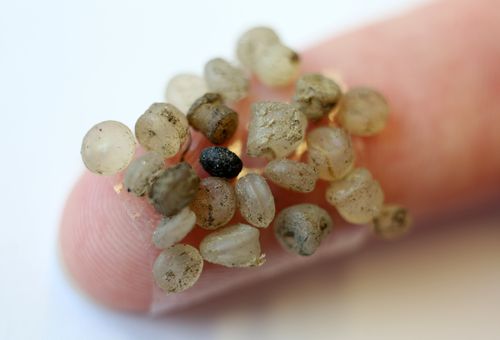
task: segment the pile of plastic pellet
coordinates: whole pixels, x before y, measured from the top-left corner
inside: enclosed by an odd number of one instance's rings
[[[204,77],[187,74],[177,75],[168,83],[166,96],[168,103],[153,103],[137,121],[134,134],[122,123],[111,121],[102,122],[91,128],[84,138],[81,151],[83,160],[89,170],[99,175],[113,175],[125,170],[123,183],[129,195],[144,196],[163,217],[152,235],[152,243],[162,251],[153,265],[153,276],[158,286],[167,293],[180,292],[192,286],[199,278],[205,261],[228,267],[244,267],[259,266],[265,263],[259,240],[260,229],[266,228],[274,221],[275,237],[285,250],[305,256],[312,255],[332,229],[333,222],[328,212],[317,205],[299,202],[282,210],[276,217],[275,198],[265,178],[276,185],[298,193],[312,193],[318,180],[329,181],[325,198],[347,222],[354,224],[371,224],[375,234],[383,238],[393,238],[404,234],[410,227],[411,219],[406,209],[395,204],[384,204],[384,194],[380,185],[366,168],[356,168],[351,136],[373,136],[385,127],[389,112],[385,99],[373,89],[358,86],[344,92],[335,81],[320,74],[298,75],[299,59],[297,53],[284,45],[272,29],[259,26],[246,32],[239,39],[236,52],[242,68],[220,58],[212,59],[204,67]],[[240,157],[223,146],[211,146],[201,151],[199,163],[212,176],[201,179],[189,163],[183,161],[166,167],[165,160],[186,151],[190,144],[190,128],[200,132],[213,144],[222,145],[232,137],[238,126],[238,114],[230,105],[248,96],[250,73],[266,86],[284,86],[296,81],[295,94],[290,102],[257,102],[252,104],[246,144],[247,156],[268,159],[262,175],[251,172],[235,180],[244,166]],[[196,225],[211,232],[200,243],[199,250],[190,245],[180,243]],[[288,159],[305,141],[307,146],[307,162]],[[327,117],[328,123],[307,132],[308,120],[316,122]],[[228,226],[237,209],[246,222]],[[134,160],[136,141],[148,152]]]

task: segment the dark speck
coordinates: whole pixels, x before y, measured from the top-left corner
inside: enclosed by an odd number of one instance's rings
[[[229,178],[233,178],[237,176],[242,169],[243,165],[241,159],[234,153],[225,147],[216,146],[210,147],[204,149],[201,153],[199,161],[202,166],[210,175],[218,177]]]

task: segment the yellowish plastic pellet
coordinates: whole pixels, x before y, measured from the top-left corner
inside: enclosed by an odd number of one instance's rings
[[[363,168],[357,168],[343,179],[331,183],[326,192],[326,198],[329,203],[335,206],[340,215],[348,222],[356,224],[363,224],[371,222],[381,211],[384,200],[384,194],[379,183],[373,179],[369,171]]]

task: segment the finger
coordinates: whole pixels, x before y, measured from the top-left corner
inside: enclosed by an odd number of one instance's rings
[[[419,214],[427,214],[469,203],[498,191],[500,183],[500,154],[496,151],[500,138],[494,129],[500,123],[499,68],[500,48],[494,38],[500,31],[499,25],[487,2],[471,4],[465,2],[439,2],[400,18],[375,25],[323,43],[303,53],[304,71],[336,71],[349,84],[372,85],[386,95],[392,108],[390,120],[386,130],[379,136],[357,141],[359,163],[367,166],[381,183],[389,200],[404,203]],[[77,183],[67,203],[62,219],[60,239],[64,263],[75,283],[86,293],[99,302],[118,309],[140,311],[150,309],[154,288],[151,275],[151,259],[157,251],[137,240],[149,240],[152,230],[142,227],[129,211],[140,210],[143,218],[154,219],[154,214],[140,200],[124,201],[113,188],[116,179],[103,178],[86,173]],[[191,301],[231,288],[241,283],[238,278],[247,276],[248,270],[226,270],[208,264],[199,283],[176,300]],[[265,252],[271,255],[277,246],[269,228],[262,232],[261,238]],[[278,204],[287,204],[291,196],[273,188]],[[302,196],[304,201],[322,200],[322,195]],[[257,280],[265,272],[260,269],[252,271],[252,280]],[[255,96],[269,97],[267,90],[258,87]],[[209,279],[217,275],[225,279],[224,285]],[[190,240],[196,243],[201,234],[197,230]]]

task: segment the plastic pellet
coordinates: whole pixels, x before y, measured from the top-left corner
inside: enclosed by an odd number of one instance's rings
[[[304,256],[312,255],[320,245],[321,241],[329,234],[332,228],[333,224],[332,220],[328,213],[323,209],[316,205],[310,204],[299,204],[287,208],[281,211],[276,218],[274,225],[274,229],[276,237],[282,246],[287,250],[293,253]]]
[[[240,213],[247,222],[259,228],[265,228],[270,224],[274,217],[275,213],[275,204],[273,195],[265,179],[261,175],[250,173],[240,178],[237,183],[235,189]]]
[[[221,58],[216,58],[207,62],[204,69],[204,75],[207,86],[210,92],[218,93],[227,101],[232,102],[237,101],[247,96],[249,88],[249,80],[241,69],[232,65],[227,61]]]
[[[199,161],[203,168],[212,176],[228,178],[228,179],[236,177],[242,169],[243,165],[241,159],[234,153],[225,147],[215,146],[206,148],[201,152]]]
[[[164,249],[169,247],[181,241],[193,228],[196,222],[196,216],[193,211],[186,207],[177,214],[171,217],[166,217],[161,220],[153,233],[152,240],[154,244],[157,248]]]
[[[173,105],[165,103],[153,103],[144,114],[140,116],[135,125],[135,132],[137,139],[142,146],[148,150],[155,151],[161,154],[166,158],[173,156],[178,152],[182,144],[186,141],[189,132],[188,127],[188,123],[185,116]]]
[[[380,213],[373,221],[374,233],[378,236],[384,239],[394,239],[406,234],[411,227],[412,219],[407,209],[401,206],[392,204],[388,204],[383,206]]]
[[[104,121],[92,127],[83,138],[81,149],[81,154],[84,164],[91,172],[102,175],[113,175],[121,171],[127,167],[132,160],[136,149],[136,141],[130,129],[122,123],[115,121]]]
[[[142,196],[147,192],[154,181],[160,174],[164,168],[164,158],[159,154],[155,152],[147,152],[147,153],[136,159],[128,166],[124,179],[124,184],[127,191],[137,196]]]
[[[266,85],[273,87],[285,86],[290,84],[297,78],[299,70],[300,60],[299,55],[291,49],[281,44],[276,44],[266,48],[264,52],[255,60],[253,70],[260,81]]]
[[[156,259],[153,265],[153,277],[158,287],[166,293],[179,293],[193,286],[199,278],[203,268],[203,259],[197,249],[189,245],[183,244],[178,244],[162,251]]]
[[[280,186],[293,191],[305,193],[313,191],[318,177],[317,173],[314,167],[308,164],[286,159],[281,159],[279,160],[273,160],[266,165],[264,172],[265,176],[274,183]]]
[[[248,69],[252,69],[255,61],[257,60],[268,47],[277,44],[281,44],[280,39],[276,33],[271,28],[265,27],[255,27],[245,32],[238,41],[236,54],[241,63]]]
[[[296,89],[294,98],[294,102],[298,104],[302,112],[310,119],[316,120],[328,115],[337,104],[341,97],[341,89],[334,81],[320,74],[306,74],[299,78],[296,84]]]
[[[249,125],[247,145],[247,155],[254,157],[264,157],[268,159],[283,158],[292,153],[300,144],[304,138],[307,125],[307,118],[292,104],[276,102],[257,102],[252,105],[252,110],[251,119]]]
[[[196,100],[189,110],[187,116],[189,123],[194,129],[199,131],[205,135],[213,144],[221,144],[231,138],[235,131],[238,125],[238,114],[233,110],[223,104],[222,98],[219,94],[213,93],[207,93]]]
[[[171,79],[167,85],[166,94],[166,101],[177,107],[180,111],[186,114],[193,102],[208,91],[205,81],[202,77],[192,74],[179,74]]]
[[[240,61],[245,67],[254,72],[261,82],[269,86],[284,86],[289,84],[297,77],[299,68],[299,58],[298,54],[281,43],[280,39],[272,29],[265,27],[256,27],[244,33],[239,40],[237,46],[237,55]]]
[[[210,234],[204,238],[200,244],[200,251],[202,256],[206,261],[228,267],[243,267],[260,266],[265,262],[264,257],[261,253],[261,249],[259,239],[259,230],[251,226],[244,224],[238,224],[232,226],[226,227]]]
[[[225,225],[233,218],[236,208],[236,198],[234,190],[230,183],[223,179],[215,177],[207,177],[202,180],[200,184],[199,189],[195,197],[190,206],[192,210],[196,215],[197,224],[204,229],[213,230]]]
[[[197,193],[200,181],[198,176],[188,163],[182,162],[172,167],[165,169],[152,185],[149,194],[150,201],[158,212],[168,217],[176,214],[191,203]]]
[[[389,113],[389,108],[387,102],[381,94],[371,88],[363,87],[355,87],[346,92],[340,103],[339,110],[336,116],[339,124],[351,134],[361,136],[371,136],[376,134],[383,130],[387,121]]]
[[[354,165],[355,157],[354,151],[352,146],[351,137],[343,129],[334,127],[318,127],[307,134],[308,158],[308,162],[318,170],[319,178],[330,181],[341,179],[351,171]]]
[[[369,171],[363,168],[357,168],[343,179],[330,184],[326,192],[326,198],[329,203],[335,206],[341,216],[348,222],[356,224],[362,224],[371,222],[380,213],[384,200],[384,194],[378,182],[373,179]]]

